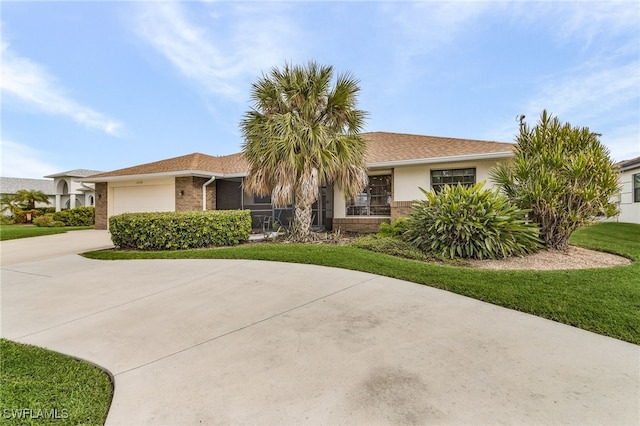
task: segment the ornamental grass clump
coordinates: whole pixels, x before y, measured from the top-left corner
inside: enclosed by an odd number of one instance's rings
[[[512,205],[505,196],[496,191],[483,189],[483,183],[479,183],[472,187],[454,186],[446,186],[438,194],[420,188],[427,200],[416,201],[412,206],[406,239],[429,255],[450,259],[459,258],[475,259],[502,258],[533,253],[542,247],[538,226],[528,221],[527,212]]]

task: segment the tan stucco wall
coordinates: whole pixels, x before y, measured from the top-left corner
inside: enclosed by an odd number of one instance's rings
[[[392,204],[392,217],[397,217],[400,213],[408,210],[411,201],[425,198],[419,189],[420,187],[426,190],[430,190],[431,170],[471,168],[476,168],[476,182],[486,181],[485,187],[490,187],[493,185],[489,178],[489,172],[499,162],[495,160],[489,160],[487,161],[473,161],[442,163],[411,166],[404,166],[396,167],[392,170],[371,170],[368,175],[383,174],[392,174],[392,194],[393,199]],[[334,218],[346,218],[346,203],[344,192],[336,188],[334,194]],[[394,207],[399,209],[394,213]]]
[[[431,170],[476,168],[476,182],[486,182],[485,187],[491,187],[493,184],[489,177],[489,172],[498,162],[493,160],[491,161],[462,162],[442,163],[416,166],[396,167],[394,173],[394,201],[411,201],[425,198],[419,188],[427,190],[431,190]]]
[[[618,216],[609,219],[609,221],[613,221],[635,223],[640,223],[640,202],[633,202],[633,175],[640,173],[640,167],[620,173],[621,174],[619,180],[621,189],[619,194],[615,197],[614,202],[617,202],[620,213]]]

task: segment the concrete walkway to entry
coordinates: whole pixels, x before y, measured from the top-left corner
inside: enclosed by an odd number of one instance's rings
[[[2,336],[84,358],[108,369],[115,376],[115,393],[107,425],[286,424],[640,424],[640,347],[557,323],[424,286],[365,273],[307,265],[241,260],[176,260],[96,261],[72,253],[109,246],[106,231],[78,231],[60,235],[2,242]]]

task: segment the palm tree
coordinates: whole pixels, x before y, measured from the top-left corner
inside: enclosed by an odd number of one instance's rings
[[[51,204],[46,194],[41,191],[35,190],[19,190],[14,194],[13,198],[15,202],[21,204],[23,208],[27,210],[31,210],[35,209],[36,202],[39,202],[47,204]]]
[[[3,212],[9,211],[12,215],[19,207],[16,205],[15,194],[3,194],[0,198],[0,213],[5,213]]]
[[[338,75],[333,85],[333,66],[320,66],[312,61],[306,66],[292,66],[286,63],[282,70],[274,68],[252,85],[252,100],[255,106],[245,114],[241,122],[241,129],[244,137],[243,152],[250,165],[249,171],[244,183],[246,193],[263,196],[271,195],[273,204],[277,207],[284,207],[294,203],[294,219],[290,236],[292,240],[305,241],[311,239],[312,205],[318,198],[318,190],[321,185],[333,184],[343,189],[348,197],[360,193],[368,182],[364,159],[366,147],[365,141],[358,135],[363,126],[366,113],[356,108],[358,81],[348,73]]]

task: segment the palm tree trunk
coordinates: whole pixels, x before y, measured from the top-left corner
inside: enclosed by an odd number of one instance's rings
[[[304,205],[296,201],[294,215],[294,223],[291,230],[290,239],[294,241],[305,242],[312,240],[311,224],[312,220],[312,209],[310,204]]]
[[[316,168],[309,168],[303,175],[299,181],[295,193],[295,200],[294,222],[291,230],[290,239],[296,241],[309,241],[313,239],[313,235],[311,231],[312,217],[312,206],[318,197],[318,172]]]

